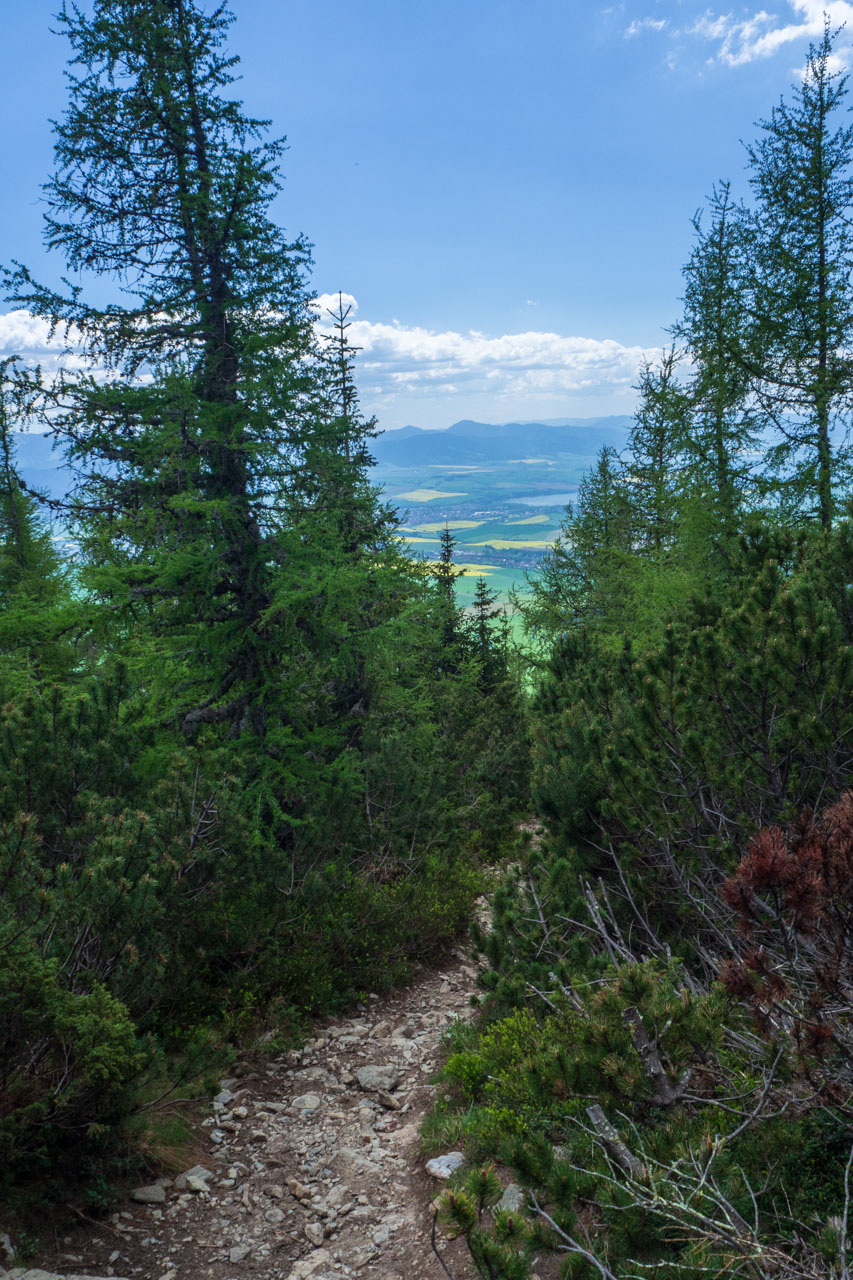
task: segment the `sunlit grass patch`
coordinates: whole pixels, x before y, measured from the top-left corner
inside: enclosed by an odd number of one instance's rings
[[[548,522],[550,517],[544,513],[536,515],[506,522],[508,527],[512,527],[526,525],[540,525]]]
[[[466,544],[470,546],[490,547],[495,550],[514,549],[546,549],[552,546],[553,540],[517,540],[497,538],[482,542],[473,542]]]
[[[440,532],[447,528],[452,531],[457,530],[463,530],[477,528],[483,525],[485,521],[461,520],[456,521],[444,521],[425,523],[411,527],[414,532],[421,532],[425,533],[434,532]]]
[[[454,498],[467,496],[466,492],[458,492],[444,491],[433,489],[420,488],[395,495],[397,499],[413,502],[427,502],[441,498]]]

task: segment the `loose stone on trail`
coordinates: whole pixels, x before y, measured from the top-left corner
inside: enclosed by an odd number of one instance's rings
[[[366,1091],[379,1091],[390,1092],[397,1086],[402,1072],[390,1065],[378,1065],[372,1064],[359,1068],[356,1072],[356,1077],[361,1088]]]
[[[433,1177],[440,1180],[447,1180],[464,1162],[464,1154],[460,1152],[452,1152],[429,1160],[426,1165],[427,1172]]]
[[[196,1131],[195,1155],[181,1172],[133,1189],[124,1205],[103,1223],[81,1223],[37,1268],[0,1272],[0,1280],[71,1280],[76,1277],[136,1280],[334,1280],[442,1280],[430,1243],[435,1184],[425,1171],[419,1145],[421,1124],[436,1095],[429,1078],[442,1056],[442,1034],[450,1018],[474,1016],[466,1000],[477,973],[464,953],[451,955],[442,971],[424,970],[412,986],[371,1001],[370,1018],[361,1013],[320,1024],[308,1046],[289,1054],[253,1058],[220,1086],[209,1114]],[[426,1165],[443,1182],[463,1160],[460,1152],[451,1152]],[[459,1276],[465,1275],[464,1244],[444,1238],[442,1245]]]

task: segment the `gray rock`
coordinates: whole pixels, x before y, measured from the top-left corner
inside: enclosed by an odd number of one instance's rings
[[[10,1271],[0,1271],[0,1280],[120,1280],[120,1277],[103,1277],[61,1276],[55,1273],[50,1273],[38,1268],[16,1268]]]
[[[274,1207],[267,1210],[264,1214],[264,1220],[274,1226],[278,1225],[284,1221],[286,1216],[284,1212],[280,1209]]]
[[[371,1242],[354,1250],[348,1261],[353,1268],[357,1269],[366,1265],[378,1255],[378,1249]]]
[[[0,1273],[1,1280],[62,1280],[62,1278],[54,1273],[49,1273],[37,1268],[30,1269],[24,1268],[16,1268],[11,1271]]]
[[[120,1280],[120,1277],[103,1277],[83,1276],[76,1274],[72,1275],[67,1275],[63,1280]],[[30,1273],[26,1273],[30,1278],[32,1280]]]
[[[325,1249],[317,1249],[310,1256],[295,1263],[286,1280],[307,1280],[307,1277],[315,1275],[321,1267],[329,1266],[332,1262],[332,1257],[329,1251]]]
[[[373,1065],[367,1065],[356,1070],[356,1077],[361,1088],[366,1091],[381,1091],[390,1092],[397,1086],[401,1074],[399,1070],[393,1066]]]
[[[318,1110],[322,1104],[322,1100],[318,1094],[314,1093],[309,1093],[295,1097],[292,1101],[292,1107],[296,1110],[304,1112]]]
[[[214,1103],[226,1106],[234,1100],[234,1094],[228,1089],[222,1089],[213,1099]]]
[[[131,1193],[131,1198],[138,1203],[145,1204],[160,1204],[165,1202],[166,1198],[166,1192],[164,1187],[160,1184],[153,1184],[134,1189]]]
[[[179,1191],[190,1190],[196,1192],[202,1192],[209,1189],[205,1184],[214,1177],[213,1173],[202,1165],[196,1165],[175,1177],[174,1186]]]
[[[319,1248],[323,1244],[325,1233],[323,1226],[318,1222],[308,1222],[304,1229],[306,1237],[315,1248]]]
[[[460,1152],[451,1152],[432,1159],[426,1163],[426,1171],[432,1176],[440,1180],[447,1180],[464,1162],[464,1155]]]
[[[510,1183],[504,1190],[502,1195],[495,1207],[495,1212],[503,1211],[520,1212],[524,1210],[526,1203],[526,1197],[524,1192],[518,1184]]]
[[[232,1246],[229,1252],[229,1261],[232,1263],[238,1263],[246,1259],[251,1254],[251,1246],[246,1245]]]
[[[335,1082],[335,1078],[327,1069],[318,1066],[309,1068],[299,1074],[307,1081],[315,1082],[324,1085],[330,1085]]]

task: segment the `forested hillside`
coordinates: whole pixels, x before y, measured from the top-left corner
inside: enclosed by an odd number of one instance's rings
[[[507,1280],[531,1276],[535,1260],[551,1255],[562,1277],[847,1276],[853,1127],[851,1104],[851,906],[853,902],[853,536],[847,432],[851,407],[853,144],[844,76],[836,72],[839,37],[827,30],[793,89],[762,123],[747,156],[748,198],[741,204],[723,182],[695,224],[695,243],[684,273],[684,311],[662,360],[641,372],[639,406],[625,455],[603,448],[524,607],[536,673],[532,710],[534,799],[546,831],[508,871],[495,897],[493,929],[475,933],[485,961],[485,1022],[454,1033],[444,1074],[447,1093],[426,1128],[431,1144],[463,1147],[471,1163],[442,1202],[444,1231],[466,1237],[479,1275]],[[494,1214],[501,1168],[520,1184]]]
[[[341,1007],[368,988],[403,980],[412,961],[435,954],[468,918],[483,859],[493,855],[526,798],[526,720],[488,591],[468,618],[456,607],[450,566],[432,573],[399,553],[395,519],[367,478],[374,424],[359,416],[343,313],[334,342],[319,343],[311,317],[308,242],[270,220],[284,146],[234,98],[235,65],[225,45],[232,15],[189,0],[96,0],[91,17],[69,6],[58,22],[70,48],[68,109],[55,127],[55,168],[47,183],[46,240],[75,285],[55,292],[22,266],[5,270],[7,301],[47,320],[76,353],[55,379],[12,358],[0,366],[0,706],[0,1160],[3,1203],[24,1211],[40,1198],[63,1198],[65,1169],[92,1187],[92,1208],[128,1152],[127,1125],[144,1135],[147,1108],[221,1063],[227,1047],[262,1029],[292,1039],[315,1011]],[[16,476],[14,439],[22,428],[50,432],[73,473],[70,496],[41,502]]]

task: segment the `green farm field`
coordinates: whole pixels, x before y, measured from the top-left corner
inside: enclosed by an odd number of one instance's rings
[[[621,446],[627,425],[623,419],[598,419],[554,424],[521,423],[500,425],[460,422],[445,431],[426,431],[411,427],[383,434],[376,440],[374,478],[401,517],[401,535],[412,555],[432,562],[439,554],[441,533],[447,527],[457,540],[456,561],[466,569],[456,584],[461,604],[471,603],[479,572],[503,602],[513,589],[524,591],[527,575],[535,575],[544,556],[558,534],[567,503],[574,502],[579,484],[602,445]]]

